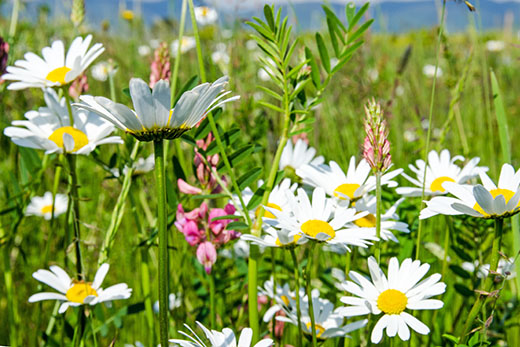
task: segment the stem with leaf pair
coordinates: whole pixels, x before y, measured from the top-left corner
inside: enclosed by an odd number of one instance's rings
[[[460,336],[460,343],[464,343],[466,341],[467,335],[472,324],[487,301],[494,284],[494,273],[497,273],[500,255],[500,251],[503,231],[503,219],[495,219],[495,232],[493,238],[493,243],[491,252],[490,269],[484,283],[485,283],[484,288],[485,293],[479,294],[467,318]]]

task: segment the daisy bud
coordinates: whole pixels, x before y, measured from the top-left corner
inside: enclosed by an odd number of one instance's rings
[[[363,155],[365,159],[369,164],[374,172],[378,171],[383,173],[391,164],[390,147],[390,143],[388,140],[388,131],[380,104],[375,102],[375,100],[370,100],[365,107],[366,118],[364,126],[366,134],[365,140],[363,146]]]
[[[163,42],[159,46],[154,53],[154,59],[151,65],[150,83],[150,87],[153,88],[158,81],[162,79],[168,81],[170,80],[171,73],[170,62],[170,56],[167,43]]]
[[[216,262],[217,256],[216,250],[214,246],[211,242],[207,241],[200,244],[197,249],[196,254],[198,261],[203,265],[205,270],[207,274],[210,274],[211,272],[212,265]]]
[[[9,44],[8,43],[4,41],[2,37],[0,37],[0,80],[0,85],[3,81],[2,77],[1,76],[5,73],[7,65],[9,48]]]
[[[84,20],[85,14],[85,5],[84,0],[73,0],[72,9],[70,18],[72,22],[76,28],[80,26]]]

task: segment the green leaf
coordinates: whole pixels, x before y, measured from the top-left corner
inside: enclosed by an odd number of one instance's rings
[[[252,154],[255,148],[255,146],[251,144],[244,146],[234,152],[229,156],[228,157],[231,167],[235,166],[241,161]],[[222,161],[217,165],[217,170],[219,170],[222,172],[226,171],[224,168],[224,162]]]
[[[269,108],[275,111],[280,113],[284,113],[284,111],[279,107],[270,103],[263,101],[258,101],[257,103],[262,106]]]
[[[240,137],[241,133],[241,129],[237,128],[233,128],[220,135],[223,144],[225,148],[226,148],[233,145]],[[216,140],[210,143],[210,144],[205,152],[206,155],[211,155],[215,154],[219,152],[219,148]]]
[[[321,87],[321,81],[319,68],[315,59],[311,51],[308,47],[305,47],[305,55],[307,60],[309,60],[309,64],[311,68],[311,76],[314,86],[318,89],[322,88]]]
[[[264,182],[264,184],[256,190],[251,199],[247,205],[247,208],[249,211],[253,210],[261,203],[263,195],[266,190],[267,186],[267,182]],[[280,183],[280,182],[284,176],[284,172],[285,171],[281,170],[277,172],[274,183],[273,182],[273,187]]]
[[[347,9],[347,17],[348,21],[349,31],[355,26],[362,17],[369,7],[369,3],[367,1],[352,17],[352,11],[355,11],[355,5],[352,9]],[[349,17],[350,14],[350,19]]]
[[[475,293],[471,290],[462,284],[458,283],[455,283],[453,286],[456,291],[460,294],[466,297],[474,297],[475,295]]]
[[[241,216],[235,215],[223,215],[225,216],[220,216],[212,218],[210,222],[214,221],[223,220],[235,219],[242,218]]]
[[[187,134],[182,134],[184,135],[181,135],[180,139],[184,141],[193,146],[196,146],[196,143],[194,138]]]
[[[249,229],[249,228],[248,224],[238,221],[234,221],[236,222],[231,222],[226,226],[226,230],[244,230]]]
[[[327,73],[330,73],[331,70],[330,65],[330,60],[328,52],[323,39],[320,33],[316,33],[315,38],[316,36],[316,41],[322,64]]]
[[[350,23],[353,22],[356,12],[356,7],[354,2],[351,2],[347,4],[345,9],[346,13],[346,17],[350,28]]]
[[[327,24],[329,31],[330,40],[334,50],[335,55],[337,58],[340,54],[340,51],[338,41],[336,35],[334,24],[332,23],[330,18],[327,17]]]
[[[253,22],[247,22],[247,24],[257,31],[261,36],[268,40],[273,41],[274,41],[274,37],[272,33],[267,29],[263,26]],[[253,36],[253,38],[261,39],[259,37]]]
[[[260,89],[267,94],[276,99],[280,101],[280,102],[283,101],[283,97],[274,91],[271,90],[265,87],[261,86],[256,86]]]
[[[239,178],[238,177],[237,183],[239,187],[240,191],[244,189],[248,186],[260,176],[263,170],[263,169],[259,167],[256,167],[248,171]]]
[[[195,130],[194,139],[197,140],[201,139],[206,138],[211,130],[211,127],[208,118],[206,117],[201,123],[197,129]],[[215,121],[219,118],[222,113],[222,109],[218,107],[213,113],[213,117]]]
[[[276,32],[276,28],[273,16],[273,8],[270,6],[266,4],[264,7],[264,14],[267,23],[273,32]]]
[[[363,34],[371,25],[373,23],[374,19],[370,19],[358,28],[358,30],[351,35],[348,36],[347,44],[353,42]]]
[[[229,197],[227,194],[223,193],[217,193],[219,194],[214,194],[198,195],[192,196],[191,199],[196,200],[213,199]]]
[[[322,5],[322,7],[326,15],[327,19],[329,19],[333,25],[340,28],[345,32],[347,31],[346,27],[343,24],[332,10],[326,5]]]
[[[464,279],[468,279],[472,277],[471,276],[468,272],[458,265],[454,264],[453,264],[448,267],[456,274],[456,275]]]

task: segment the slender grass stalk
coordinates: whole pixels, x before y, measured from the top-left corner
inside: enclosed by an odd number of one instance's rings
[[[444,244],[443,249],[444,249],[443,264],[442,262],[441,278],[445,279],[446,270],[447,272],[448,260],[448,256],[451,238],[450,237],[450,232],[451,234],[453,228],[451,218],[450,216],[446,216],[445,215],[446,219],[447,228],[445,228]],[[435,313],[439,312],[436,309]]]
[[[54,229],[55,219],[55,208],[56,197],[62,170],[62,165],[57,165],[55,172],[54,180],[53,184],[52,193],[53,197],[52,204],[53,207],[51,213],[50,225],[48,239],[45,247],[43,264],[47,265],[50,249],[51,240],[53,240],[53,236],[55,228]]]
[[[297,312],[298,326],[298,347],[303,347],[303,331],[301,320],[300,294],[300,281],[298,261],[296,255],[294,247],[290,247],[290,251],[293,262],[293,268],[295,283],[295,291],[296,295],[295,296]],[[276,290],[275,292],[274,294],[276,294]],[[274,326],[273,329],[274,331]]]
[[[420,207],[419,210],[422,210],[424,206],[426,175],[428,163],[428,156],[430,145],[432,124],[432,120],[434,105],[436,88],[437,74],[439,68],[441,40],[444,28],[445,17],[446,7],[446,0],[443,0],[442,10],[436,49],[436,59],[435,68],[431,93],[430,100],[427,135],[424,158],[425,165],[425,169],[423,174],[422,187]],[[421,243],[421,237],[423,222],[420,218],[419,220],[417,239],[416,244],[416,248],[415,259],[419,259]]]
[[[168,241],[167,226],[167,215],[165,174],[164,151],[163,140],[156,140],[154,143],[155,169],[157,201],[157,220],[159,243],[159,304],[160,342],[161,346],[168,346],[168,268],[168,250],[167,245]]]
[[[17,25],[18,21],[20,6],[20,0],[13,0],[13,6],[11,16],[9,31],[9,38],[14,38],[16,34]]]
[[[206,76],[200,41],[200,37],[198,32],[198,28],[195,14],[193,0],[188,0],[189,2],[189,8],[191,21],[192,25],[193,33],[196,43],[197,57],[199,68],[200,78],[202,82],[206,82]]]
[[[272,273],[271,275],[273,279],[273,297],[271,301],[272,306],[276,305],[275,294],[276,296],[277,288],[277,282],[276,269],[275,248],[271,247],[270,251],[271,255],[271,269]],[[276,319],[276,315],[273,315],[272,321],[271,322],[272,326],[271,333],[273,340],[276,341],[275,330]]]
[[[181,53],[181,43],[184,33],[187,5],[187,0],[182,0],[181,14],[179,28],[178,42],[178,46],[175,58],[171,80],[171,102],[172,106],[175,99],[176,89],[179,70]]]
[[[216,315],[215,294],[215,281],[214,276],[211,272],[208,276],[209,280],[210,304],[210,321],[211,327],[212,329],[216,329]]]
[[[486,293],[490,293],[494,284],[492,272],[496,272],[498,268],[501,246],[503,230],[503,219],[495,219],[495,232],[493,238],[493,243],[491,252],[490,269],[484,283],[484,290]],[[476,318],[489,297],[488,295],[483,295],[479,294],[473,306],[468,315],[461,334],[460,335],[460,343],[465,343],[467,336],[473,322]]]
[[[53,331],[56,321],[56,317],[58,317],[58,311],[61,304],[59,301],[56,301],[50,318],[46,329],[45,331],[45,335],[49,337],[52,333],[52,329]]]
[[[79,281],[83,278],[83,271],[81,250],[80,243],[81,237],[79,220],[80,220],[79,206],[78,183],[76,171],[76,157],[71,154],[66,154],[65,156],[69,165],[70,185],[69,199],[69,203],[72,203],[72,207],[71,211],[72,215],[72,225],[74,233],[74,238],[76,257],[76,268]]]
[[[11,266],[10,253],[10,244],[7,244],[5,249],[2,250],[3,258],[3,271],[7,301],[7,306],[9,326],[9,340],[10,346],[15,347],[19,346],[18,341],[18,329],[20,320],[18,315],[18,311],[16,305],[16,299],[15,292],[13,286],[13,278]]]
[[[306,288],[307,296],[309,304],[309,314],[311,322],[312,340],[312,346],[317,347],[316,327],[315,320],[313,304],[312,296],[311,281],[311,267],[313,252],[315,246],[314,242],[311,242],[311,246],[309,247],[307,260],[306,273],[305,272],[306,280]],[[299,294],[297,292],[297,297]]]
[[[113,245],[114,239],[123,217],[126,204],[126,200],[132,183],[132,176],[134,172],[133,163],[136,159],[140,143],[139,141],[136,141],[130,155],[130,164],[123,180],[122,187],[112,214],[111,220],[104,239],[98,260],[98,265],[102,264],[108,260],[110,251]]]
[[[148,331],[148,346],[155,346],[155,332],[152,301],[151,297],[149,261],[148,256],[149,251],[147,247],[143,247],[141,251],[141,283],[143,291],[145,310],[145,317],[147,325]]]
[[[382,206],[381,199],[381,177],[382,173],[378,170],[375,174],[376,178],[376,237],[379,239],[381,235],[381,210]],[[376,247],[375,252],[375,257],[380,264],[381,245],[383,243],[379,240]]]
[[[114,74],[115,73],[109,73],[108,75],[109,87],[111,100],[114,102],[117,102],[117,96],[115,87]]]

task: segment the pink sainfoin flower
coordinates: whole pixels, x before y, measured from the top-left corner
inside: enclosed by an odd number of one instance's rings
[[[210,274],[213,265],[216,261],[217,257],[215,246],[209,241],[205,241],[198,246],[196,253],[198,261],[203,265],[205,270],[207,274]]]
[[[149,84],[152,89],[158,81],[162,79],[169,81],[171,76],[170,55],[168,46],[166,42],[162,42],[159,46],[154,53],[154,59],[151,65],[150,83]]]
[[[216,260],[216,249],[232,240],[239,238],[241,234],[234,230],[227,230],[226,227],[235,219],[228,219],[212,220],[215,218],[223,216],[232,215],[235,213],[235,208],[232,204],[228,204],[223,208],[214,208],[209,211],[207,203],[203,202],[201,206],[189,212],[185,212],[183,207],[180,203],[177,210],[175,226],[183,233],[186,240],[190,246],[197,247],[197,258],[209,275],[212,266]]]
[[[205,140],[196,140],[197,147],[195,149],[194,164],[196,168],[196,176],[202,188],[191,185],[182,179],[179,178],[177,182],[180,192],[187,194],[200,194],[203,192],[214,194],[221,192],[222,189],[218,183],[212,170],[216,171],[219,160],[219,155],[217,154],[206,156],[206,160],[209,166],[205,165],[203,154],[198,150],[201,149],[205,151],[213,140],[213,136],[210,132]],[[221,179],[225,182],[224,175]]]
[[[4,41],[2,37],[0,37],[0,85],[4,81],[1,77],[5,72],[7,65],[8,59],[9,45],[8,43]]]
[[[370,100],[365,107],[366,116],[364,125],[366,134],[363,147],[363,156],[367,161],[374,172],[384,172],[391,166],[390,143],[388,140],[388,131],[380,104],[375,102],[375,100]]]
[[[77,100],[79,96],[85,93],[89,90],[88,79],[87,81],[87,76],[86,74],[82,74],[77,78],[72,83],[69,88],[69,95],[73,98]]]

